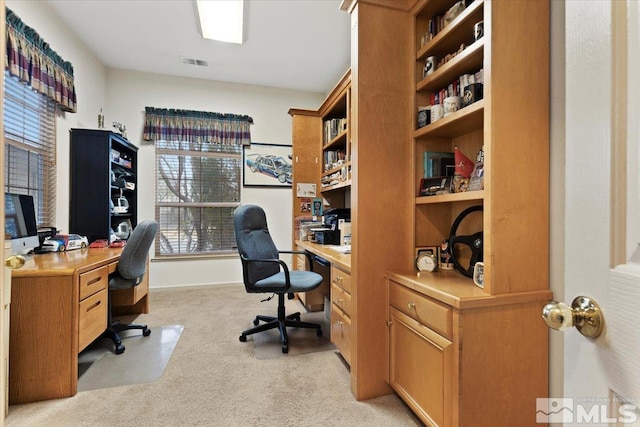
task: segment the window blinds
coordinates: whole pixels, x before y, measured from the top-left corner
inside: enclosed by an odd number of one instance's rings
[[[156,141],[156,216],[160,229],[160,239],[156,240],[156,254],[166,256],[179,255],[184,256],[220,254],[235,250],[235,238],[233,226],[233,212],[240,203],[240,182],[242,170],[241,146],[204,143],[165,141]]]
[[[33,195],[35,203],[38,225],[54,225],[56,194],[56,180],[55,103],[5,72],[4,83],[4,91],[5,175],[5,192]]]

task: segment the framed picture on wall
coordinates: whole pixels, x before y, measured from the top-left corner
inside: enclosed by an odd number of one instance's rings
[[[288,145],[283,145],[259,143],[251,143],[251,146],[245,146],[243,150],[243,186],[248,187],[292,187],[292,146]]]

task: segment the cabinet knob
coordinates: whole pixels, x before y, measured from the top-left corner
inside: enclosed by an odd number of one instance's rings
[[[13,255],[5,259],[5,266],[10,268],[11,269],[19,269],[25,264],[26,260],[22,255]]]
[[[343,279],[342,276],[336,276],[336,282],[342,283]]]
[[[389,328],[393,323],[393,321],[391,320],[388,320],[387,319],[386,324]]]
[[[338,298],[337,301],[339,304],[342,304],[343,300],[342,298]]]
[[[416,303],[414,302],[410,302],[407,304],[407,308],[410,310],[411,310],[415,309]]]
[[[341,327],[342,327],[343,323],[342,321],[336,321],[336,326]]]

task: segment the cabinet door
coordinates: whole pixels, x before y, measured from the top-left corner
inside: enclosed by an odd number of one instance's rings
[[[427,426],[451,426],[451,410],[453,367],[453,349],[452,342],[442,337],[428,328],[390,306],[390,321],[391,319],[389,349],[390,363],[389,382],[393,389],[397,392],[422,420]]]
[[[298,197],[297,190],[297,185],[301,183],[316,185],[316,197],[320,197],[320,165],[319,161],[320,151],[320,143],[322,135],[321,122],[319,117],[303,115],[293,115],[293,160],[293,219],[301,215],[310,216],[312,212],[306,211],[303,207],[302,198]],[[311,196],[305,198],[311,200]]]
[[[352,332],[351,319],[335,305],[332,305],[331,314],[331,341],[338,349],[345,361],[351,366],[351,338]]]

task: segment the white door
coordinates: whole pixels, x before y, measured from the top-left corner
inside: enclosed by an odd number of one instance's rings
[[[0,274],[0,426],[4,426],[4,419],[7,414],[8,408],[8,342],[9,338],[8,331],[8,314],[9,306],[4,304],[10,302],[10,274],[5,267]],[[3,121],[0,119],[0,172],[0,188],[4,188],[4,166],[5,162],[4,155],[5,150],[4,143],[4,136]],[[0,34],[5,34],[5,4],[4,0],[0,0]],[[0,42],[0,56],[3,70],[5,61],[5,43],[4,36]],[[0,118],[3,118],[4,85],[0,85]],[[0,219],[4,230],[4,196],[0,200]],[[11,253],[6,253],[3,239],[3,243],[0,247],[0,259],[4,260]],[[5,276],[9,274],[8,279],[9,283],[6,283]]]
[[[611,304],[610,269],[619,264],[624,264],[640,241],[639,212],[638,144],[639,136],[637,123],[640,119],[640,87],[637,81],[640,75],[639,8],[637,0],[593,1],[552,1],[552,81],[551,238],[551,287],[557,300],[570,304],[576,296],[590,296],[599,304],[605,319],[605,327],[601,336],[594,339],[585,338],[574,327],[563,332],[551,331],[550,396],[556,400],[556,416],[565,408],[563,421],[551,425],[640,425],[638,413],[631,410],[634,405],[640,406],[640,396],[617,396],[612,389],[612,377],[609,373],[612,359],[612,322],[607,322],[621,307]],[[640,376],[639,363],[625,375]],[[619,398],[627,399],[632,406],[614,405]],[[636,360],[640,360],[640,347],[633,350]],[[639,326],[635,326],[633,333],[638,334]]]

